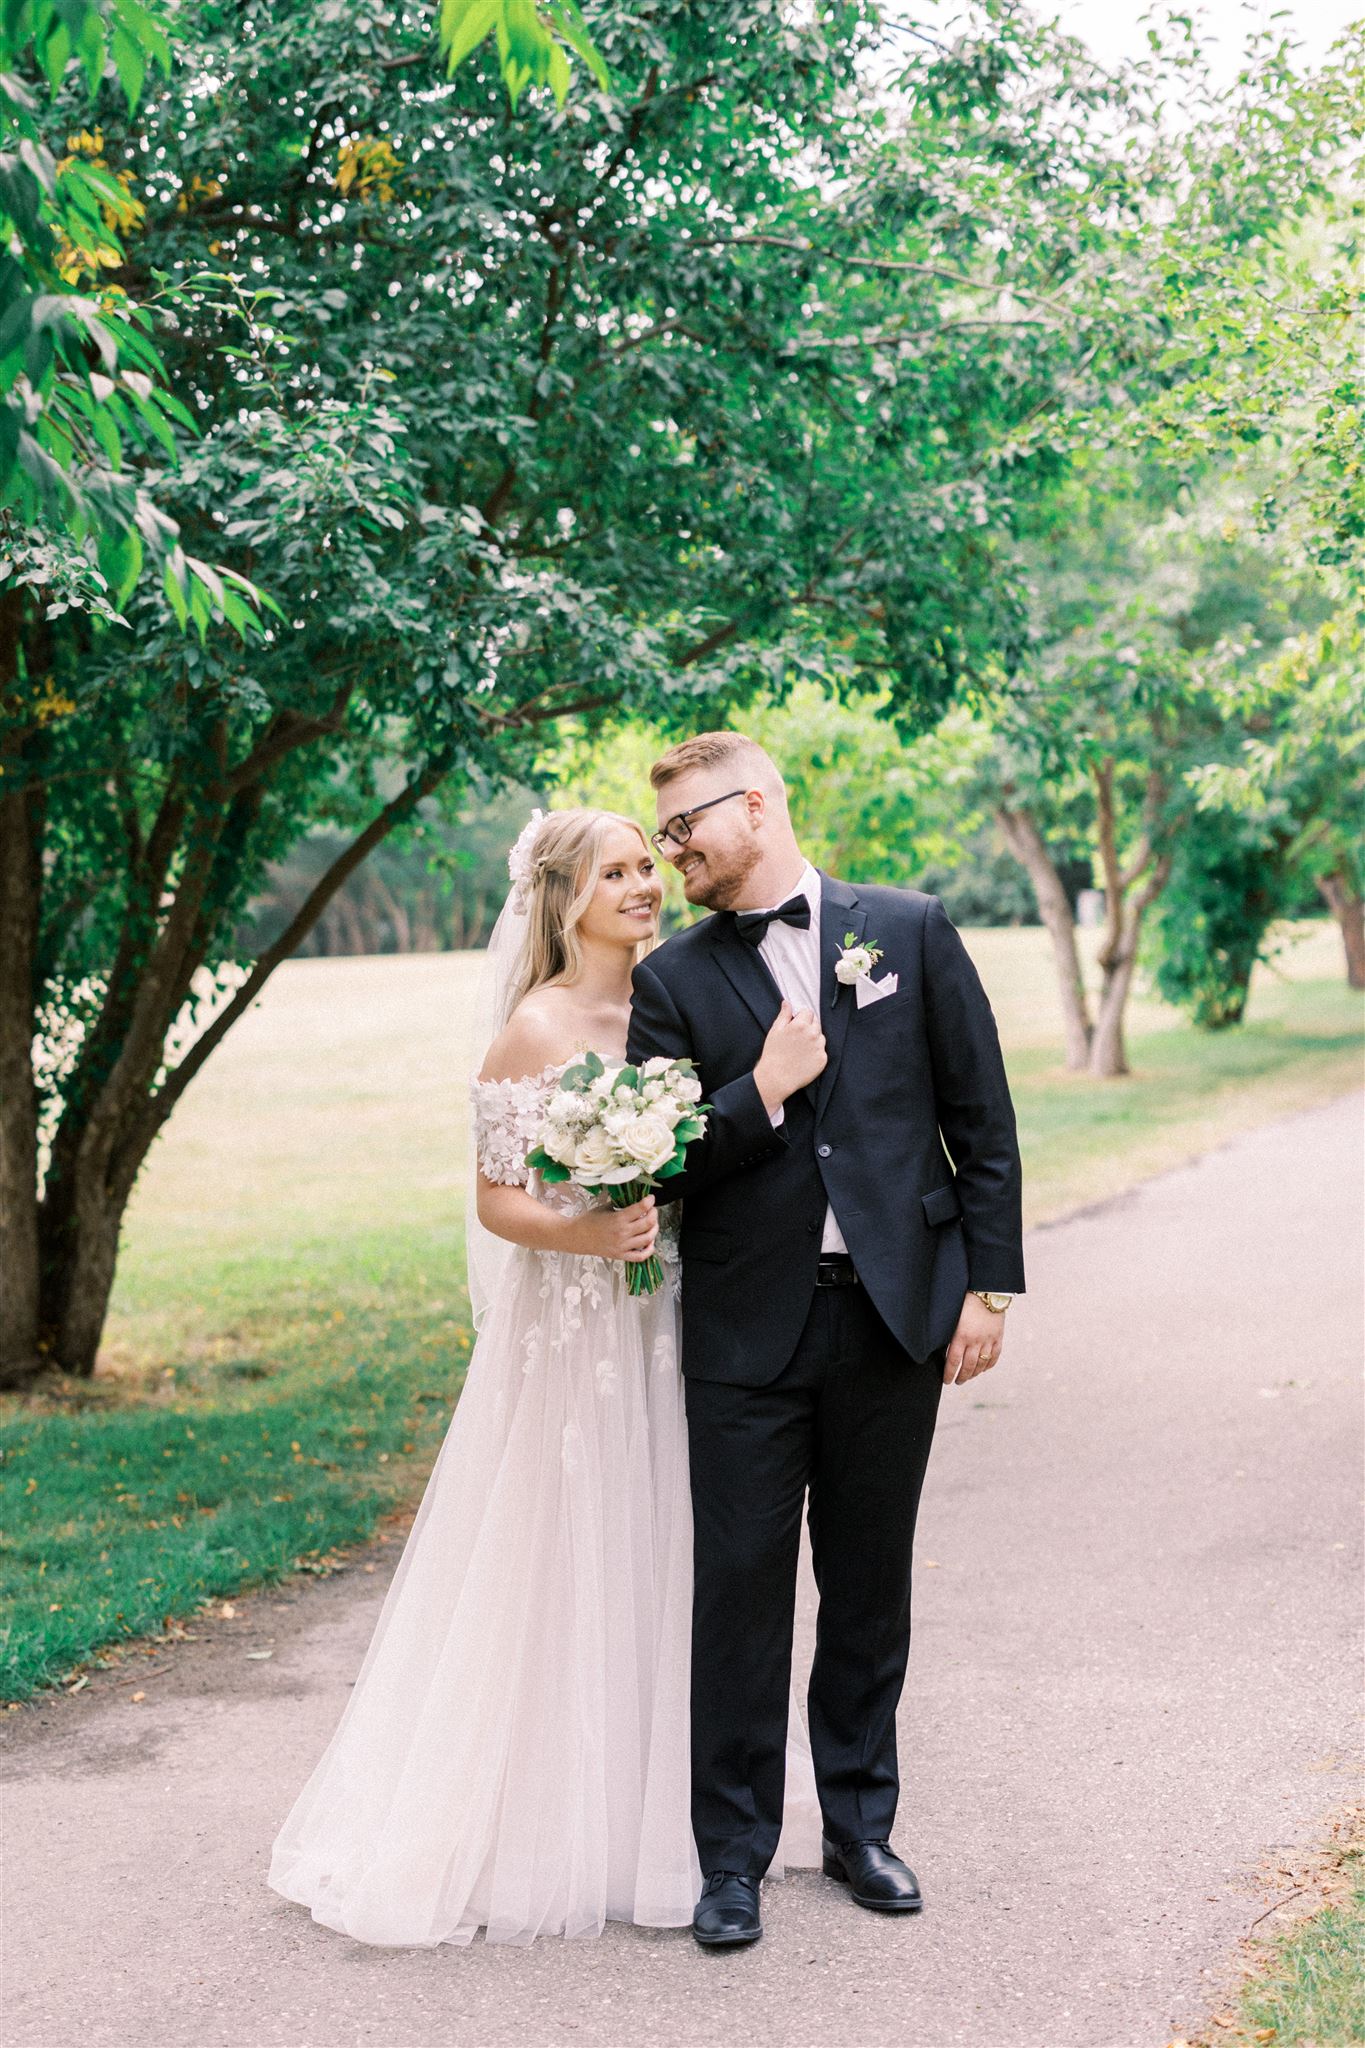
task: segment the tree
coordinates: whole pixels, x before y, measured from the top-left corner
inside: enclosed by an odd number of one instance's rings
[[[1166,888],[1195,808],[1193,777],[1233,753],[1241,732],[1227,678],[1246,671],[1300,622],[1320,617],[1329,601],[1316,579],[1255,536],[1237,510],[1246,493],[1210,481],[1202,498],[1180,511],[1158,477],[1126,492],[1106,464],[1087,483],[1079,474],[1056,499],[1046,541],[1035,550],[1038,640],[1034,658],[1004,697],[993,719],[999,746],[987,769],[1001,831],[1032,882],[1053,946],[1069,1068],[1111,1078],[1128,1071],[1123,1026],[1146,918]],[[1059,858],[1088,845],[1105,902],[1099,1003],[1092,1018]]]
[[[1365,807],[1365,738],[1360,681],[1365,668],[1365,639],[1354,616],[1335,616],[1315,632],[1297,636],[1251,674],[1229,674],[1222,687],[1226,711],[1240,722],[1241,741],[1232,759],[1204,764],[1189,777],[1203,817],[1249,837],[1258,848],[1274,851],[1290,879],[1306,877],[1316,885],[1341,929],[1348,985],[1365,989],[1365,851],[1360,826]]]
[[[1087,117],[1105,93],[1065,42],[995,28],[941,51],[917,46],[877,97],[862,88],[889,45],[870,8],[840,0],[797,22],[780,0],[603,10],[594,32],[616,93],[521,98],[512,139],[501,78],[480,53],[433,83],[429,18],[205,2],[177,73],[129,118],[106,96],[97,109],[106,163],[143,210],[108,281],[136,297],[160,277],[182,297],[163,346],[168,376],[202,433],[171,474],[140,464],[193,546],[268,584],[280,615],[250,649],[180,633],[173,593],[139,586],[122,628],[87,613],[30,616],[16,653],[19,689],[32,714],[12,744],[12,900],[0,1005],[10,1048],[26,1023],[40,1040],[37,1116],[9,1134],[2,1225],[37,1254],[6,1269],[0,1380],[93,1368],[126,1201],[148,1150],[194,1076],[369,852],[432,799],[458,803],[471,775],[532,783],[566,719],[624,713],[716,721],[763,684],[816,674],[884,696],[902,732],[930,726],[966,681],[1007,672],[1018,653],[1022,605],[1003,545],[1017,510],[1056,461],[1040,433],[1104,375],[1106,333],[1077,331],[1059,297],[1073,258],[1143,202],[1111,134]],[[232,938],[269,864],[319,826],[341,834],[340,850],[240,978]]]
[[[1174,850],[1169,883],[1161,899],[1154,924],[1156,988],[1167,1001],[1188,1008],[1195,1024],[1205,1030],[1222,1030],[1243,1021],[1254,966],[1264,955],[1266,937],[1274,920],[1285,912],[1291,895],[1282,845],[1207,809],[1185,820]]]

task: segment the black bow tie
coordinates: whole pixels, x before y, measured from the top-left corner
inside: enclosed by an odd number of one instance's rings
[[[802,929],[809,929],[811,922],[811,905],[805,894],[798,894],[776,909],[735,913],[735,925],[737,934],[757,949],[771,924],[780,921]]]

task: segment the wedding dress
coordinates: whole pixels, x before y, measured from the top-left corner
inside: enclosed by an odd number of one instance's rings
[[[489,1941],[527,1944],[538,1934],[597,1935],[608,1918],[667,1928],[689,1924],[701,1882],[689,1817],[689,1690],[692,1533],[683,1388],[679,1372],[676,1226],[665,1209],[659,1238],[666,1283],[654,1296],[630,1297],[623,1262],[513,1248],[502,1264],[458,1404],[344,1717],[275,1842],[268,1882],[327,1926],[370,1944],[468,1943],[482,1925]],[[477,1164],[491,1181],[520,1184],[556,1207],[584,1207],[594,1198],[574,1186],[543,1187],[524,1165],[564,1062],[530,1079],[471,1083]],[[775,1865],[818,1862],[820,1824],[809,1746],[793,1700],[789,1739],[786,1825]]]

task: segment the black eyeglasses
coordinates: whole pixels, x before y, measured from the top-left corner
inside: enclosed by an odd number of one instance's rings
[[[691,836],[691,821],[706,810],[748,792],[743,789],[738,789],[699,805],[686,813],[676,814],[667,820],[662,828],[650,836],[653,845],[661,854],[669,841],[679,846],[685,845]]]

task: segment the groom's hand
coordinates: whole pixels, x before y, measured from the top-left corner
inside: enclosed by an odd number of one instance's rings
[[[794,1013],[790,1002],[784,998],[778,1015],[770,1029],[754,1073],[754,1079],[766,1107],[771,1115],[792,1095],[817,1078],[827,1063],[825,1039],[818,1020],[811,1009],[806,1008]]]
[[[946,1354],[943,1378],[945,1384],[963,1384],[998,1362],[1002,1350],[1005,1318],[1004,1313],[993,1313],[974,1293],[968,1293],[964,1300],[957,1327]]]

